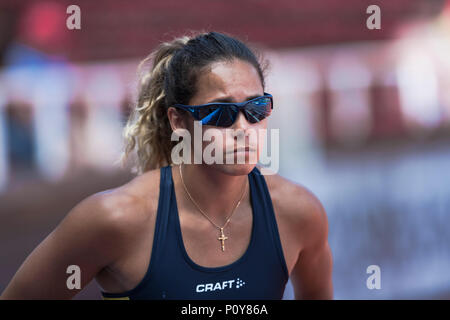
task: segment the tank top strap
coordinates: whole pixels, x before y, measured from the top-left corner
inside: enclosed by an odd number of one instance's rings
[[[251,192],[253,197],[257,200],[253,202],[256,208],[254,208],[256,212],[261,212],[261,221],[270,236],[271,241],[270,242],[274,247],[286,279],[289,277],[288,271],[282,247],[276,219],[272,201],[268,187],[263,174],[260,171],[256,165],[250,174],[250,180],[252,184]]]
[[[161,257],[163,245],[161,245],[165,243],[165,239],[169,233],[169,220],[171,205],[174,200],[172,192],[172,183],[173,185],[171,166],[160,167],[160,181],[159,196],[157,212],[155,224],[154,235],[152,249],[152,253],[150,263],[152,265],[157,265]]]

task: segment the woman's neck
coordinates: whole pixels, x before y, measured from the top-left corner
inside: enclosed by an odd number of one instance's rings
[[[210,165],[198,164],[192,164],[188,165],[182,164],[181,171],[182,176],[178,177],[187,201],[192,202],[189,198],[189,194],[200,208],[211,220],[215,221],[218,225],[223,224],[233,211],[239,200],[245,201],[248,197],[248,175],[232,175],[224,173]],[[177,172],[180,176],[180,166],[173,166],[173,172]],[[191,204],[198,210],[194,203]]]

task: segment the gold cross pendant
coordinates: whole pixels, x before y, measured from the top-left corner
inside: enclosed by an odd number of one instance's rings
[[[228,239],[229,238],[225,236],[223,232],[223,228],[220,228],[221,235],[220,236],[218,239],[220,242],[221,240],[222,251],[225,251],[225,245],[224,241]]]

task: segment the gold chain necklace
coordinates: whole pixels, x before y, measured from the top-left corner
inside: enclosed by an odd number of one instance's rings
[[[201,213],[217,228],[218,228],[220,232],[220,236],[217,238],[220,242],[221,240],[221,245],[222,251],[225,251],[225,245],[224,241],[228,239],[224,234],[223,230],[229,222],[237,207],[238,207],[242,200],[246,192],[246,187],[248,182],[247,178],[246,183],[244,189],[244,190],[240,199],[235,206],[230,215],[227,219],[224,225],[221,227],[214,223],[204,212],[198,205],[194,200],[187,189],[186,185],[185,185],[180,164],[179,168],[181,180],[185,190],[188,195],[190,199]]]

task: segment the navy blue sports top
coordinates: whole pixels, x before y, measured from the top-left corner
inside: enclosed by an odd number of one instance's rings
[[[250,242],[244,254],[231,264],[218,267],[206,267],[198,265],[188,256],[183,243],[172,177],[171,165],[160,169],[161,178],[160,183],[160,190],[153,245],[148,269],[143,279],[134,289],[121,293],[108,293],[101,291],[103,299],[178,299],[182,300],[187,299],[269,299],[278,300],[282,299],[285,287],[288,280],[288,273],[281,244],[271,199],[264,177],[256,166],[248,175],[253,216],[253,222]]]

